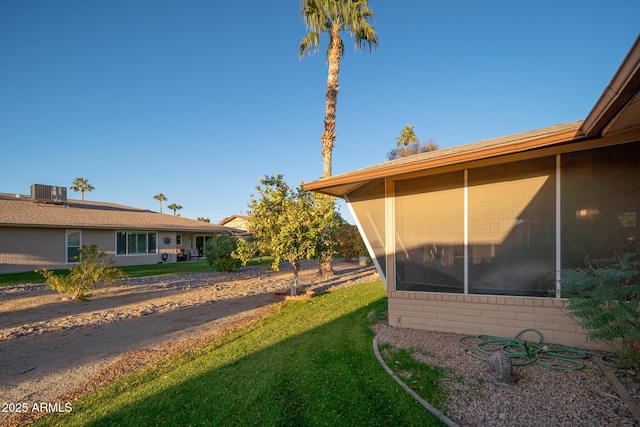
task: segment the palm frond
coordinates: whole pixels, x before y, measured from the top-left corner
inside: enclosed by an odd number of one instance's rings
[[[301,39],[298,52],[298,55],[300,59],[307,54],[311,55],[316,53],[319,49],[320,41],[319,34],[316,32],[310,32]]]

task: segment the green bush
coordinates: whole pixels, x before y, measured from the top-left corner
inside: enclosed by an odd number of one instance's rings
[[[568,309],[573,316],[581,318],[581,326],[589,331],[589,339],[595,341],[604,341],[615,349],[622,363],[640,372],[640,258],[637,253],[628,253],[609,259],[589,260],[586,268],[563,271],[562,289],[564,294],[569,300]]]
[[[241,263],[240,259],[233,258],[231,254],[237,249],[238,245],[237,238],[229,234],[221,234],[210,240],[205,245],[205,253],[208,264],[217,271],[232,271],[240,267]]]
[[[75,266],[70,269],[70,274],[66,276],[57,276],[52,271],[45,269],[35,271],[44,277],[46,285],[50,288],[61,293],[65,293],[74,300],[86,301],[91,295],[90,291],[100,284],[104,286],[114,284],[116,280],[124,275],[121,270],[113,267],[114,261],[109,258],[104,251],[99,251],[96,245],[82,245],[76,258],[78,262]]]

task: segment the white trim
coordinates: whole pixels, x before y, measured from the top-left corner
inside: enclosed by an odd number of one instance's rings
[[[465,169],[463,176],[463,211],[463,221],[464,225],[463,238],[463,254],[464,258],[463,263],[463,288],[464,286],[463,294],[469,294],[469,249],[468,210],[468,169]]]
[[[556,255],[555,259],[556,265],[556,298],[561,298],[561,245],[561,192],[561,154],[556,154],[556,183],[555,181],[556,203],[556,226],[555,245]]]

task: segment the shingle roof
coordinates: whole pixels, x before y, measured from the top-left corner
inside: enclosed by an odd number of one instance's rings
[[[91,201],[70,200],[65,204],[37,203],[30,198],[13,194],[0,193],[0,226],[25,227],[115,229],[158,230],[205,232],[230,232],[234,233],[238,230],[232,228],[186,218],[117,204]]]
[[[341,196],[350,191],[354,184],[376,178],[401,174],[443,166],[501,155],[516,153],[572,140],[583,122],[577,121],[507,136],[419,154],[393,160],[322,179],[304,184],[305,190],[318,191],[337,196]]]

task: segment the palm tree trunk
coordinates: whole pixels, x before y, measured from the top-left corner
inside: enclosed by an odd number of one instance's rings
[[[326,96],[325,123],[325,128],[321,139],[322,145],[323,167],[323,179],[332,176],[332,155],[333,145],[336,137],[335,130],[337,98],[339,90],[339,78],[340,64],[342,49],[342,41],[340,37],[338,26],[334,26],[331,31],[328,58],[329,63]],[[323,253],[319,254],[319,266],[318,275],[320,278],[333,276],[332,257],[331,250]]]
[[[326,96],[325,123],[324,131],[321,139],[322,145],[323,167],[323,179],[332,175],[332,151],[334,142],[336,137],[335,132],[336,111],[337,99],[339,88],[338,78],[339,76],[342,47],[342,43],[339,32],[339,27],[336,26],[332,28],[328,53],[328,59],[329,63]]]

